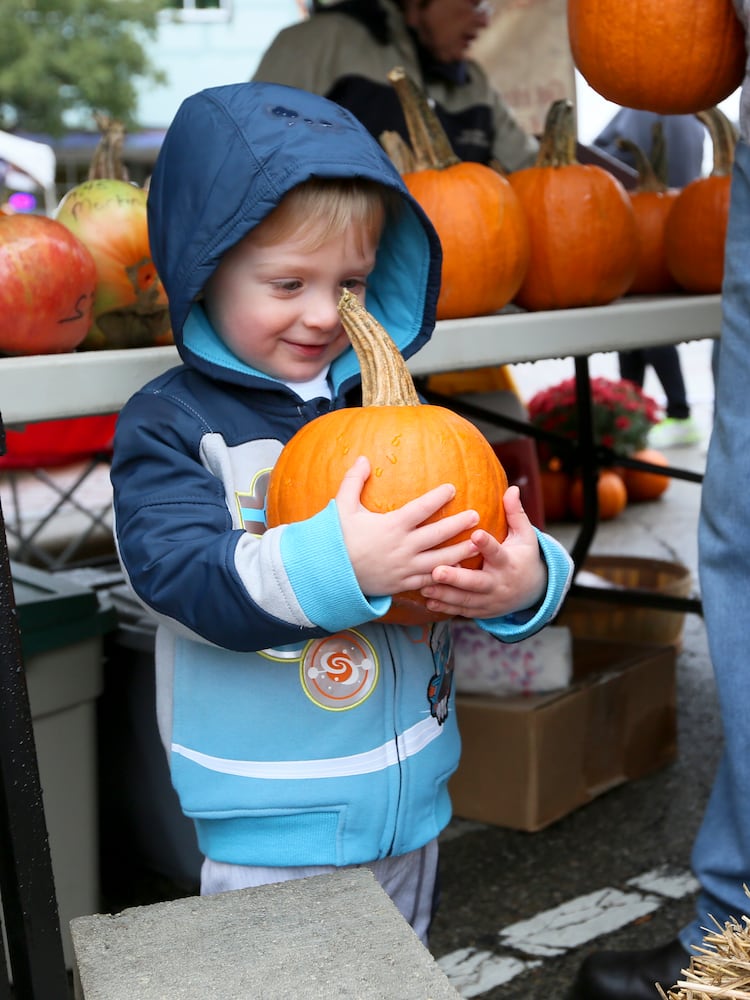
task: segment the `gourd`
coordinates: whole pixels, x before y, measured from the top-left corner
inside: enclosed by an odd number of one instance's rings
[[[696,114],[709,130],[714,149],[714,164],[710,176],[696,179],[682,189],[669,214],[665,228],[665,249],[667,266],[677,282],[684,290],[701,294],[721,292],[724,269],[724,247],[728,222],[732,166],[737,136],[733,125],[717,107]]]
[[[164,345],[173,342],[166,295],[151,257],[146,214],[147,192],[128,181],[121,161],[122,127],[116,120],[100,119],[103,134],[89,170],[89,179],[75,186],[64,196],[54,216],[90,250],[97,267],[97,284],[93,307],[93,322],[81,347],[90,349],[140,347]]]
[[[490,314],[506,306],[516,293],[528,265],[529,245],[525,218],[514,192],[506,178],[490,167],[480,163],[460,161],[453,151],[439,120],[422,93],[401,67],[395,67],[388,75],[403,108],[416,168],[403,174],[404,183],[426,213],[438,233],[443,252],[440,294],[437,305],[437,319],[446,319]]]
[[[552,103],[547,115],[540,150],[534,166],[513,172],[508,176],[527,217],[531,250],[528,270],[515,297],[516,303],[529,311],[603,305],[624,294],[632,282],[637,266],[637,236],[634,212],[626,191],[614,176],[598,166],[579,164],[575,157],[575,128],[572,102],[562,99]]]
[[[635,215],[638,239],[638,260],[636,273],[626,294],[657,294],[675,291],[677,284],[667,265],[665,246],[665,228],[667,219],[680,192],[678,188],[669,188],[666,182],[666,155],[662,123],[657,121],[653,128],[653,140],[651,158],[647,157],[641,148],[627,139],[620,139],[617,146],[632,153],[638,175],[638,185],[629,194]]]
[[[733,93],[742,84],[745,64],[744,31],[729,0],[568,0],[567,11],[569,41],[575,64],[585,79],[600,95],[621,106],[667,114],[692,113],[712,107]]]
[[[271,527],[308,518],[319,512],[335,497],[344,476],[358,456],[367,455],[372,469],[360,500],[370,510],[383,513],[393,510],[436,486],[449,481],[456,486],[456,496],[428,520],[432,521],[469,508],[479,512],[479,525],[501,541],[508,533],[502,500],[507,487],[507,477],[491,446],[474,425],[446,408],[421,404],[406,364],[385,330],[351,293],[345,290],[339,303],[339,313],[359,360],[362,376],[362,407],[345,408],[324,414],[302,427],[287,443],[271,473],[267,499],[267,523]],[[400,624],[421,624],[447,617],[427,611],[425,599],[416,591],[396,595],[384,620]],[[482,564],[477,556],[463,564],[474,568]],[[455,540],[471,536],[469,531]]]

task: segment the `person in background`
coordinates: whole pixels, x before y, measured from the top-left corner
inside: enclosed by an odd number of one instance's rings
[[[477,62],[466,57],[472,42],[489,23],[490,4],[476,0],[345,0],[328,6],[315,5],[311,18],[282,30],[264,54],[252,79],[286,84],[328,97],[353,112],[376,139],[385,131],[397,131],[408,142],[408,134],[398,98],[387,78],[389,71],[399,64],[428,95],[455,151],[461,159],[488,164],[496,160],[506,173],[533,164],[538,150],[538,140],[525,132]]]
[[[750,673],[747,666],[750,613],[750,493],[748,489],[748,456],[750,452],[750,427],[745,400],[750,377],[750,75],[745,75],[740,98],[740,135],[733,168],[722,294],[722,324],[716,378],[715,411],[702,490],[699,526],[699,575],[706,632],[716,681],[723,732],[722,754],[701,824],[692,848],[692,868],[700,886],[694,920],[680,931],[675,939],[648,950],[595,952],[583,962],[569,995],[571,1000],[656,1000],[655,981],[666,991],[676,983],[707,930],[748,913],[749,902],[743,886],[750,883]],[[746,46],[750,50],[750,0],[735,0],[735,8],[745,30]]]
[[[593,142],[596,147],[634,168],[632,154],[618,147],[618,140],[626,138],[641,148],[648,158],[652,155],[653,124],[662,123],[667,159],[667,182],[670,187],[681,188],[701,176],[706,132],[699,120],[692,115],[660,115],[646,111],[621,108]],[[653,428],[649,436],[649,444],[657,449],[693,445],[701,439],[700,430],[691,413],[677,345],[661,345],[655,347],[619,352],[620,376],[643,386],[648,365],[653,368],[665,395],[665,419]]]
[[[298,430],[320,415],[361,403],[360,369],[336,308],[344,288],[369,307],[407,358],[421,348],[433,334],[441,259],[438,235],[385,153],[352,114],[321,97],[284,86],[247,83],[204,90],[184,101],[167,132],[151,180],[148,205],[151,250],[169,298],[173,333],[182,362],[131,397],[118,418],[111,471],[118,552],[126,577],[140,600],[155,615],[157,715],[181,807],[194,822],[202,854],[201,892],[205,894],[305,877],[348,866],[367,865],[425,944],[436,896],[438,835],[451,819],[448,779],[459,763],[460,742],[454,709],[450,616],[472,617],[485,632],[510,643],[537,632],[556,615],[571,579],[572,561],[560,543],[531,527],[514,485],[501,498],[510,531],[502,543],[480,528],[472,509],[426,524],[456,492],[447,482],[384,514],[370,512],[360,502],[371,464],[356,453],[334,499],[313,517],[268,528],[264,514],[269,477],[283,447]],[[416,588],[444,621],[414,627],[382,623],[393,595]],[[482,556],[480,569],[465,569],[458,564],[473,554]]]

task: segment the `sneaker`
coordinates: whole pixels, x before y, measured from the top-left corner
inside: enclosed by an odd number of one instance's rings
[[[692,417],[683,419],[667,418],[653,427],[648,436],[648,446],[658,449],[676,447],[685,447],[699,443],[702,437],[701,431]]]

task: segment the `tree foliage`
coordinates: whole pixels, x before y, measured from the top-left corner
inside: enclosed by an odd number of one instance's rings
[[[165,77],[149,61],[143,44],[155,34],[158,10],[164,6],[163,0],[0,0],[0,128],[15,128],[58,135],[73,124],[92,128],[94,111],[104,112],[132,126],[136,100],[135,79],[139,77],[161,83]]]

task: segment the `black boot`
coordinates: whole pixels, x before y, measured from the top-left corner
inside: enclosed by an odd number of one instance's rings
[[[689,966],[691,956],[676,939],[654,949],[639,951],[605,951],[591,954],[582,963],[568,996],[568,1000],[658,1000],[659,995],[654,983],[660,983],[666,994],[683,976],[681,971]]]

